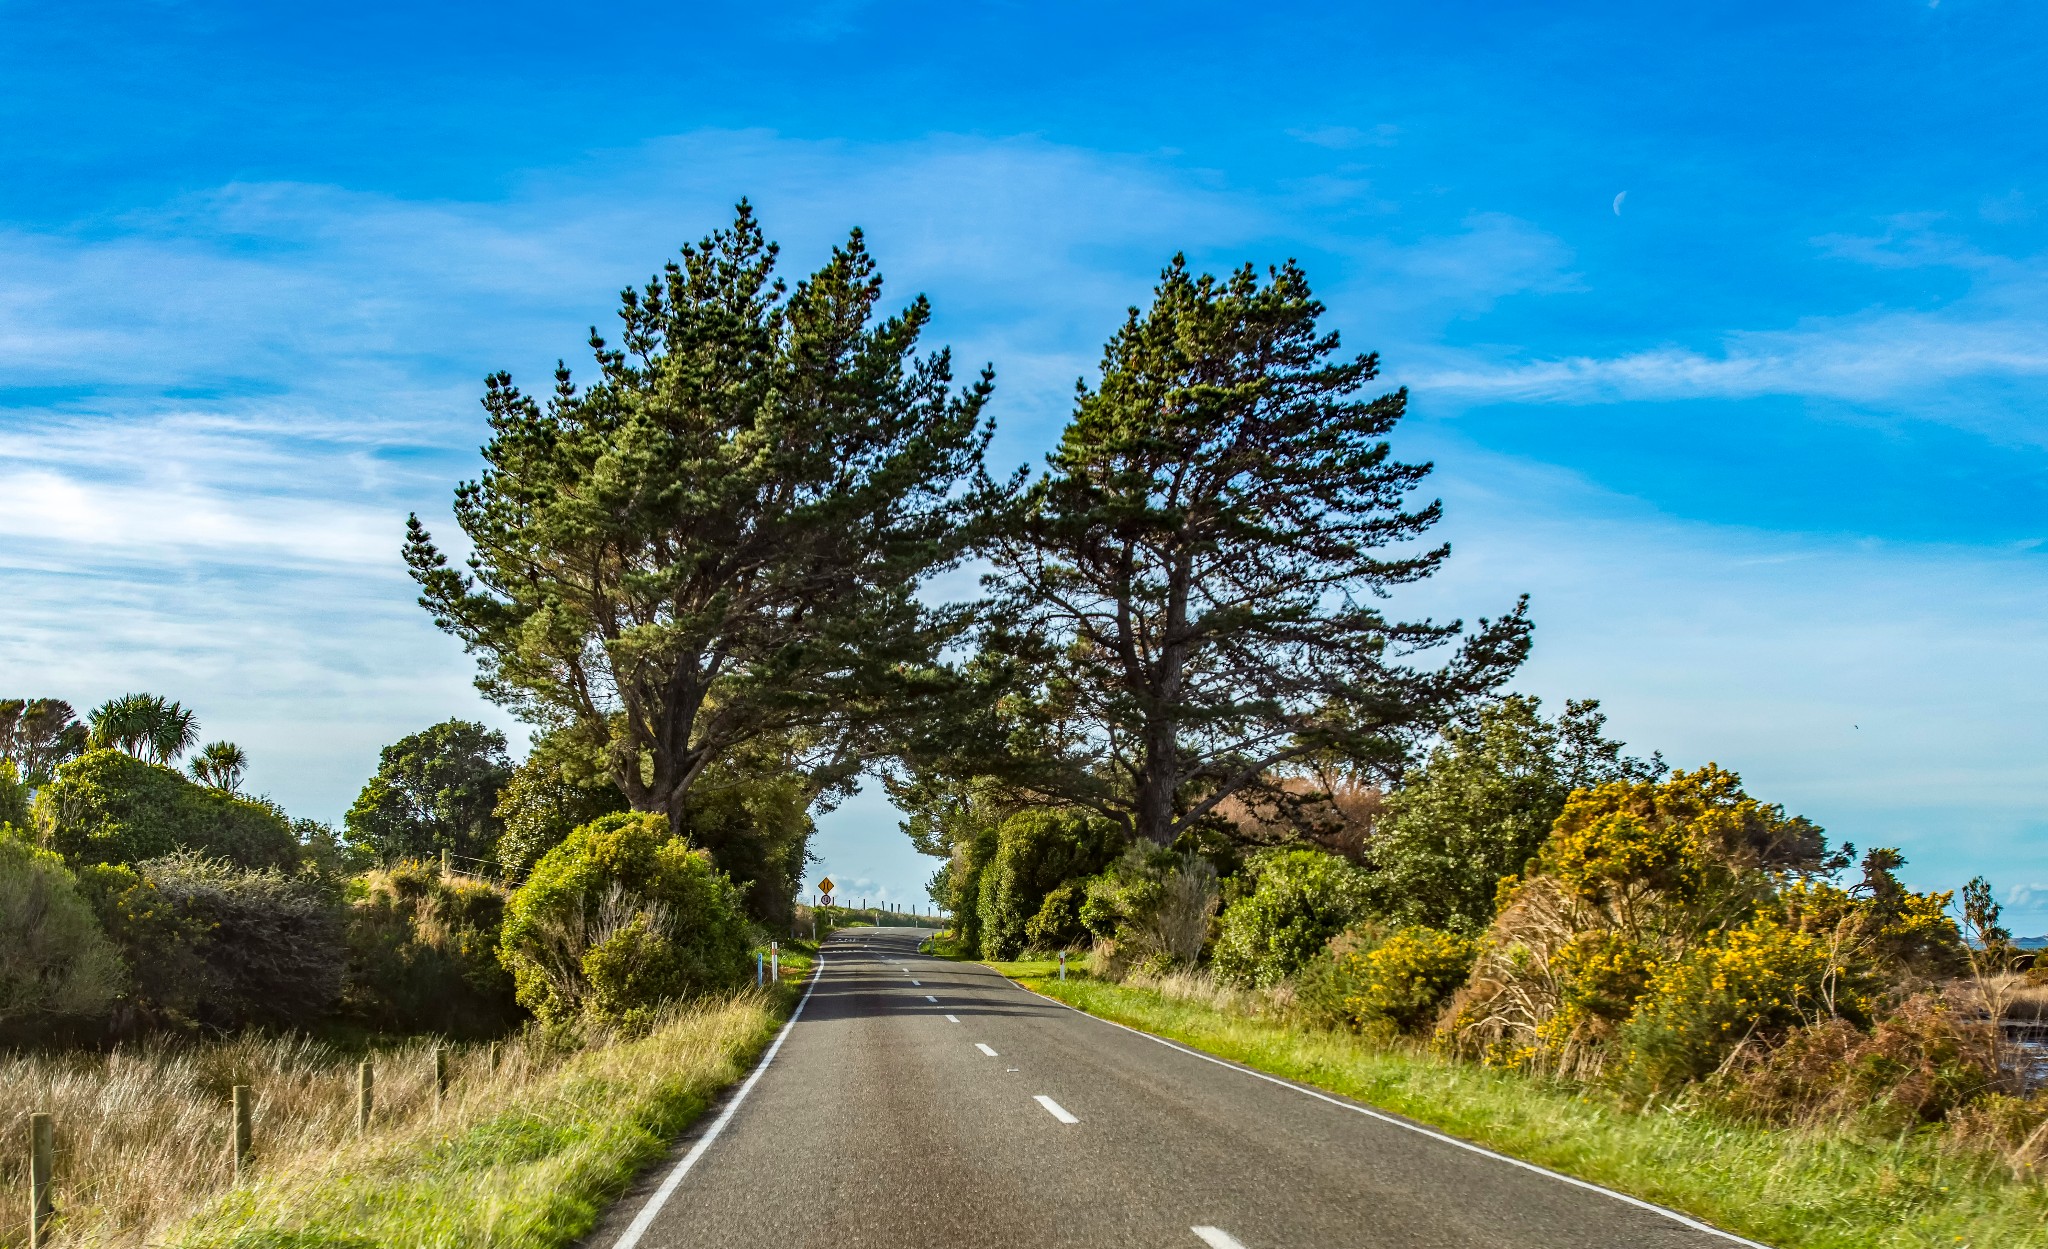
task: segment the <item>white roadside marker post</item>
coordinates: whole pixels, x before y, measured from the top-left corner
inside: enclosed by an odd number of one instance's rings
[[[1063,948],[1059,953],[1059,980],[1064,981],[1066,977],[1067,952]]]
[[[771,940],[770,953],[770,977],[779,984],[779,943]]]

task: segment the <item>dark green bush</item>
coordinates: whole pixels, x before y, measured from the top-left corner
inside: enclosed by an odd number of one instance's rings
[[[1344,859],[1316,850],[1288,849],[1263,851],[1247,860],[1245,878],[1249,888],[1224,910],[1213,953],[1216,975],[1229,982],[1257,986],[1271,986],[1293,975],[1365,911],[1368,885],[1363,874]]]
[[[62,855],[73,867],[92,863],[129,864],[189,852],[252,871],[292,869],[298,858],[298,845],[285,816],[272,805],[193,783],[172,769],[143,761],[118,750],[94,750],[59,766],[52,781],[37,792],[34,808],[37,831],[44,845]]]
[[[1098,816],[1078,810],[1031,809],[1010,816],[999,825],[994,855],[980,873],[977,906],[980,947],[985,958],[1013,958],[1025,948],[1030,938],[1027,928],[1044,906],[1048,895],[1069,882],[1092,876],[1114,859],[1122,841],[1117,827]]]
[[[135,951],[131,957],[138,968],[152,958],[191,969],[192,983],[165,988],[164,996],[188,1003],[192,1019],[204,1025],[223,1030],[251,1026],[306,1027],[328,1017],[340,997],[345,967],[342,920],[336,898],[306,878],[287,877],[277,871],[245,872],[225,862],[187,853],[141,863],[136,870],[149,887],[146,905],[167,909],[166,927],[189,942],[189,960],[177,949]]]
[[[27,1040],[39,1025],[55,1019],[99,1016],[111,1004],[124,981],[122,962],[60,858],[13,835],[0,833],[0,1040]]]
[[[385,1032],[428,1032],[475,1037],[493,1036],[514,1025],[523,1014],[514,997],[512,978],[499,959],[499,943],[506,898],[503,888],[471,876],[442,877],[437,866],[410,861],[368,872],[352,881],[346,919],[348,971],[343,1003],[346,1014],[368,1026]]]
[[[1025,926],[1025,940],[1030,948],[1045,950],[1062,949],[1085,943],[1090,935],[1081,917],[1081,910],[1087,896],[1087,880],[1070,880],[1048,894],[1038,912]]]
[[[509,900],[501,939],[502,957],[514,978],[518,1000],[546,1021],[563,1022],[583,1011],[603,1022],[636,1023],[666,1001],[737,986],[751,971],[750,936],[736,889],[704,850],[693,850],[672,835],[665,817],[644,812],[607,815],[578,829],[543,857]]]

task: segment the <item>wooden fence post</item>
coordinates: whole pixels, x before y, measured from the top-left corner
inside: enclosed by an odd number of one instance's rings
[[[501,1046],[499,1042],[494,1041],[489,1044],[488,1057],[488,1071],[494,1075],[499,1069],[501,1058]]]
[[[433,1048],[432,1055],[434,1094],[437,1111],[446,1097],[449,1084],[449,1071],[446,1047],[436,1044]]]
[[[232,1092],[233,1103],[232,1110],[231,1141],[235,1179],[240,1183],[253,1160],[253,1090],[249,1085],[234,1085]]]
[[[357,1125],[359,1133],[367,1132],[370,1123],[373,1107],[373,1087],[374,1077],[372,1062],[366,1059],[359,1066],[357,1086]]]
[[[30,1249],[39,1249],[46,1242],[49,1222],[54,1215],[53,1186],[54,1158],[54,1131],[52,1117],[46,1113],[32,1113],[30,1117]]]

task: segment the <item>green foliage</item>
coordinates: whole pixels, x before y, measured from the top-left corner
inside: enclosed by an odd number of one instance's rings
[[[1010,959],[1021,953],[1030,937],[1027,928],[1045,906],[1048,895],[1070,882],[1096,874],[1116,856],[1122,839],[1115,825],[1086,811],[1038,808],[1015,813],[998,826],[995,853],[979,874],[977,903],[979,946],[985,958]],[[1072,906],[1074,920],[1078,921],[1078,904]]]
[[[499,794],[494,813],[503,828],[495,853],[499,868],[512,880],[523,878],[536,862],[580,825],[625,809],[624,798],[605,772],[600,761],[579,750],[566,734],[553,733],[536,736],[527,759],[514,769]]]
[[[514,977],[518,1000],[547,1022],[566,1022],[581,1011],[605,1022],[637,1023],[662,1003],[734,986],[751,972],[749,935],[737,892],[704,851],[690,849],[657,814],[623,813],[606,816],[578,829],[543,857],[509,901],[501,939],[502,959]]]
[[[1096,938],[1093,956],[1096,972],[1115,980],[1131,970],[1160,971],[1194,967],[1206,946],[1219,898],[1215,866],[1197,853],[1178,853],[1141,843],[1129,846],[1115,863],[1087,883],[1087,895],[1080,908],[1081,921]]]
[[[454,511],[476,554],[474,578],[454,569],[414,517],[405,554],[433,617],[480,658],[480,687],[496,699],[573,730],[606,764],[633,807],[681,818],[683,796],[713,763],[762,742],[792,748],[814,794],[842,785],[858,767],[864,733],[904,713],[906,680],[925,670],[955,628],[953,613],[933,614],[917,598],[922,580],[963,556],[983,501],[975,483],[989,431],[980,414],[992,387],[988,376],[955,393],[947,353],[916,354],[931,308],[921,297],[896,316],[879,316],[882,284],[858,231],[793,292],[774,277],[775,252],[743,202],[732,228],[687,248],[642,290],[622,293],[620,347],[594,342],[598,379],[580,391],[563,368],[544,407],[497,374],[484,397],[492,429],[482,480],[458,486]]]
[[[88,729],[78,722],[70,704],[60,699],[0,699],[0,758],[14,764],[18,779],[32,787],[47,783],[56,767],[81,753],[87,746]]]
[[[1081,913],[1087,897],[1087,880],[1068,880],[1048,893],[1036,914],[1026,924],[1024,934],[1026,949],[1053,950],[1068,948],[1085,942],[1089,934]]]
[[[119,749],[144,761],[167,766],[198,742],[198,726],[195,714],[178,703],[157,695],[134,693],[114,698],[89,713],[90,732],[88,746],[92,749]]]
[[[122,965],[113,945],[102,932],[90,907],[60,857],[0,830],[0,1040],[22,1040],[36,1023],[55,1017],[86,1017],[101,1014],[110,1004],[123,985]]]
[[[503,733],[474,722],[449,719],[382,749],[378,771],[366,784],[343,819],[351,840],[380,861],[436,857],[445,849],[467,864],[491,864],[503,826],[495,812],[500,792],[512,774]]]
[[[25,834],[31,823],[30,791],[21,778],[16,765],[11,759],[0,758],[0,829],[11,827]]]
[[[1296,972],[1364,913],[1369,895],[1365,874],[1338,856],[1307,849],[1275,849],[1250,856],[1244,876],[1250,886],[1224,910],[1213,953],[1215,971],[1220,980],[1264,987],[1278,983]]]
[[[952,917],[955,934],[964,950],[978,951],[981,947],[980,904],[981,875],[998,850],[1000,824],[1022,807],[1006,800],[997,787],[985,782],[960,782],[934,774],[887,777],[888,791],[895,805],[906,814],[900,826],[920,853],[946,858],[928,884],[928,893],[937,906]]]
[[[808,779],[794,770],[787,759],[756,748],[759,744],[740,751],[738,757],[712,764],[681,800],[681,822],[690,843],[709,851],[715,865],[740,887],[748,916],[777,932],[788,928],[815,826],[809,812],[812,794]]]
[[[1146,311],[1135,310],[1105,349],[1099,385],[1082,391],[1047,476],[1033,485],[989,552],[1004,596],[986,645],[996,731],[962,731],[962,743],[992,747],[986,758],[952,765],[960,775],[982,768],[1038,794],[1115,813],[1137,837],[1170,846],[1235,793],[1284,810],[1321,798],[1286,785],[1291,762],[1332,759],[1385,776],[1398,775],[1411,747],[1467,702],[1505,682],[1526,652],[1528,626],[1519,608],[1418,671],[1394,657],[1453,645],[1459,626],[1389,621],[1375,606],[1383,592],[1434,574],[1448,548],[1415,548],[1440,516],[1437,503],[1409,503],[1429,468],[1395,461],[1386,439],[1405,411],[1403,392],[1370,396],[1377,357],[1339,358],[1337,336],[1317,326],[1324,309],[1292,261],[1262,281],[1250,265],[1223,279],[1195,275],[1175,256]]]
[[[131,865],[85,864],[76,869],[81,892],[90,902],[100,924],[116,946],[129,973],[118,1022],[125,1025],[191,1021],[205,987],[206,969],[198,953],[207,936],[204,918],[158,888],[154,881]]]
[[[247,870],[289,869],[298,862],[299,848],[288,821],[273,805],[197,785],[166,766],[150,763],[119,750],[99,748],[59,766],[52,780],[36,793],[34,817],[42,842],[75,866],[91,863],[134,863],[187,851],[227,861]]]
[[[1653,779],[1662,762],[1645,763],[1623,757],[1620,745],[1601,737],[1602,717],[1593,701],[1571,701],[1557,721],[1544,719],[1537,698],[1511,696],[1479,710],[1475,726],[1451,728],[1423,766],[1410,772],[1376,821],[1369,849],[1376,909],[1399,921],[1477,933],[1493,920],[1498,881],[1522,871],[1541,848],[1572,791],[1611,781]]]
[[[345,961],[341,918],[335,897],[312,877],[288,877],[276,871],[246,872],[226,862],[187,853],[131,865],[87,864],[78,870],[80,888],[130,972],[121,1019],[127,1024],[189,1022],[225,1030],[252,1026],[307,1027],[326,1019],[341,991]]]
[[[1787,927],[1765,915],[1738,928],[1711,934],[1705,941],[1658,966],[1636,1008],[1620,1031],[1615,1077],[1645,1094],[1669,1093],[1714,1071],[1735,1046],[1757,1035],[1774,1036],[1815,1018],[1857,1012],[1850,985],[1842,984],[1838,953],[1819,935]]]
[[[438,865],[407,861],[365,874],[351,884],[346,923],[348,971],[343,1010],[366,1025],[387,1032],[430,1032],[459,1036],[491,1036],[511,1027],[522,1014],[514,998],[512,977],[498,957],[506,894],[500,887],[470,876],[441,877]]]

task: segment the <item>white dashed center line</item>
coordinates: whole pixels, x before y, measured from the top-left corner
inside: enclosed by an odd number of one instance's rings
[[[925,1000],[932,1003],[936,1003],[937,1000],[935,996],[930,995],[926,995]]]
[[[1212,1226],[1197,1226],[1190,1229],[1194,1234],[1212,1249],[1245,1249],[1242,1243],[1223,1230]]]
[[[960,1022],[956,1015],[948,1014],[944,1016],[948,1022],[956,1024]]]
[[[983,1054],[990,1057],[997,1057],[998,1053],[984,1043],[975,1043],[975,1047]]]
[[[916,979],[911,980],[911,984],[916,987],[921,987],[921,982]]]
[[[1050,1114],[1061,1123],[1071,1125],[1079,1123],[1078,1118],[1066,1110],[1047,1095],[1035,1095],[1034,1100],[1039,1104]]]

